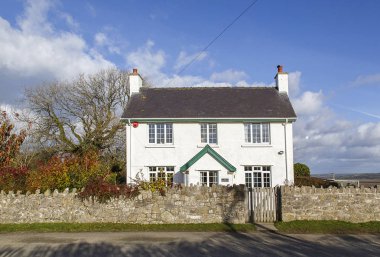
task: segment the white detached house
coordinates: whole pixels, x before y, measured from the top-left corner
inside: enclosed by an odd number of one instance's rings
[[[142,88],[142,79],[135,68],[129,79],[131,97],[122,117],[126,123],[127,147],[127,183],[132,183],[138,173],[142,173],[145,179],[154,180],[160,178],[164,178],[175,183],[207,185],[218,184],[222,185],[245,184],[249,187],[272,187],[294,182],[293,163],[293,148],[292,123],[296,120],[296,116],[288,96],[288,74],[282,71],[282,66],[278,66],[278,71],[275,77],[277,87],[253,87],[163,88]]]

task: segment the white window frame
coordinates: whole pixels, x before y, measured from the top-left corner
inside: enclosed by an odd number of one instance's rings
[[[173,145],[174,143],[174,133],[173,124],[171,123],[148,123],[148,143],[151,145]],[[164,137],[164,143],[158,142],[158,132],[157,134],[158,128],[157,130],[158,125],[163,125],[164,127],[164,133],[163,131]],[[154,142],[151,142],[151,126],[154,126]],[[171,132],[171,142],[168,142],[169,139],[168,134],[169,126],[170,124]]]
[[[211,171],[202,170],[204,171],[200,171],[199,176],[200,174],[200,183],[201,185],[210,187],[211,186],[214,184],[218,185],[219,183],[219,172],[214,170],[209,170]],[[215,180],[215,182],[210,184],[210,177],[213,177]],[[206,180],[204,183],[202,178],[206,178]],[[207,174],[206,175],[206,176],[203,175]],[[212,175],[214,176],[209,176]]]
[[[203,144],[207,144],[218,145],[218,128],[217,123],[202,123],[200,124],[201,138],[201,143]],[[210,129],[211,131],[210,125],[215,125],[215,130],[216,142],[210,142]],[[206,142],[203,142],[202,139],[202,132],[203,126],[206,126]]]
[[[268,165],[259,166],[251,165],[246,165],[248,166],[244,166],[245,178],[245,185],[250,188],[268,188],[272,187],[272,166]]]
[[[163,180],[164,179],[165,181],[167,186],[171,184],[174,184],[174,166],[150,166],[148,167],[149,177],[149,181],[151,182],[156,181],[159,177],[160,174],[164,174]]]
[[[244,123],[244,131],[245,143],[249,144],[266,145],[270,145],[271,143],[271,128],[270,123]],[[254,142],[254,134],[253,129],[254,125],[259,125],[260,129],[260,139],[259,137],[260,142]],[[268,140],[267,142],[263,142],[265,129],[264,131],[263,127],[265,127],[262,125],[267,125],[268,127]]]

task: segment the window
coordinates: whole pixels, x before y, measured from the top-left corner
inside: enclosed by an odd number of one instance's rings
[[[264,143],[269,144],[270,142],[270,124],[268,123],[252,123],[248,124],[244,124],[245,138],[245,142],[248,143],[257,143],[255,144]]]
[[[217,144],[217,124],[212,124],[205,123],[201,124],[201,143]]]
[[[171,185],[173,184],[174,172],[174,167],[172,166],[162,167],[158,167],[152,166],[154,167],[149,167],[149,181],[154,182],[152,181],[160,180],[164,180],[166,183],[166,185]]]
[[[200,179],[201,185],[205,186],[209,186],[210,187],[214,184],[218,184],[218,172],[216,171],[201,171],[200,174]]]
[[[173,128],[172,124],[158,123],[156,124],[149,124],[149,143],[154,144],[172,144],[173,142]]]
[[[253,188],[271,187],[271,166],[244,166],[245,176],[245,185],[249,188],[255,187]]]

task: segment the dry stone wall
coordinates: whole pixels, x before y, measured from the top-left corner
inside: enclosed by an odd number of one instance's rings
[[[115,198],[105,203],[89,200],[82,201],[78,198],[76,190],[60,192],[56,191],[52,192],[48,191],[44,193],[37,192],[33,194],[23,194],[11,192],[7,193],[1,191],[0,196],[0,223],[71,222],[76,223],[99,222],[128,223],[153,224],[178,223],[220,223],[224,222],[237,223],[245,223],[248,219],[247,201],[244,187],[238,186],[230,187],[216,186],[210,187],[185,187],[181,189],[171,189],[166,192],[166,196],[161,196],[158,192],[143,191],[134,199]]]
[[[282,187],[281,190],[282,221],[305,220],[338,220],[357,223],[357,222],[380,221],[380,195],[379,188],[327,188],[301,187]]]

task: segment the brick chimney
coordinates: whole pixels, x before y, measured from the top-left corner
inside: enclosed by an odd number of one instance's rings
[[[283,66],[279,65],[277,67],[277,73],[275,77],[274,76],[276,83],[276,88],[278,89],[279,93],[284,93],[288,94],[288,74],[287,72],[283,72]]]
[[[134,68],[132,72],[132,73],[129,74],[128,82],[129,84],[129,96],[132,96],[132,94],[139,93],[140,89],[142,86],[142,79],[138,72],[137,68]]]

